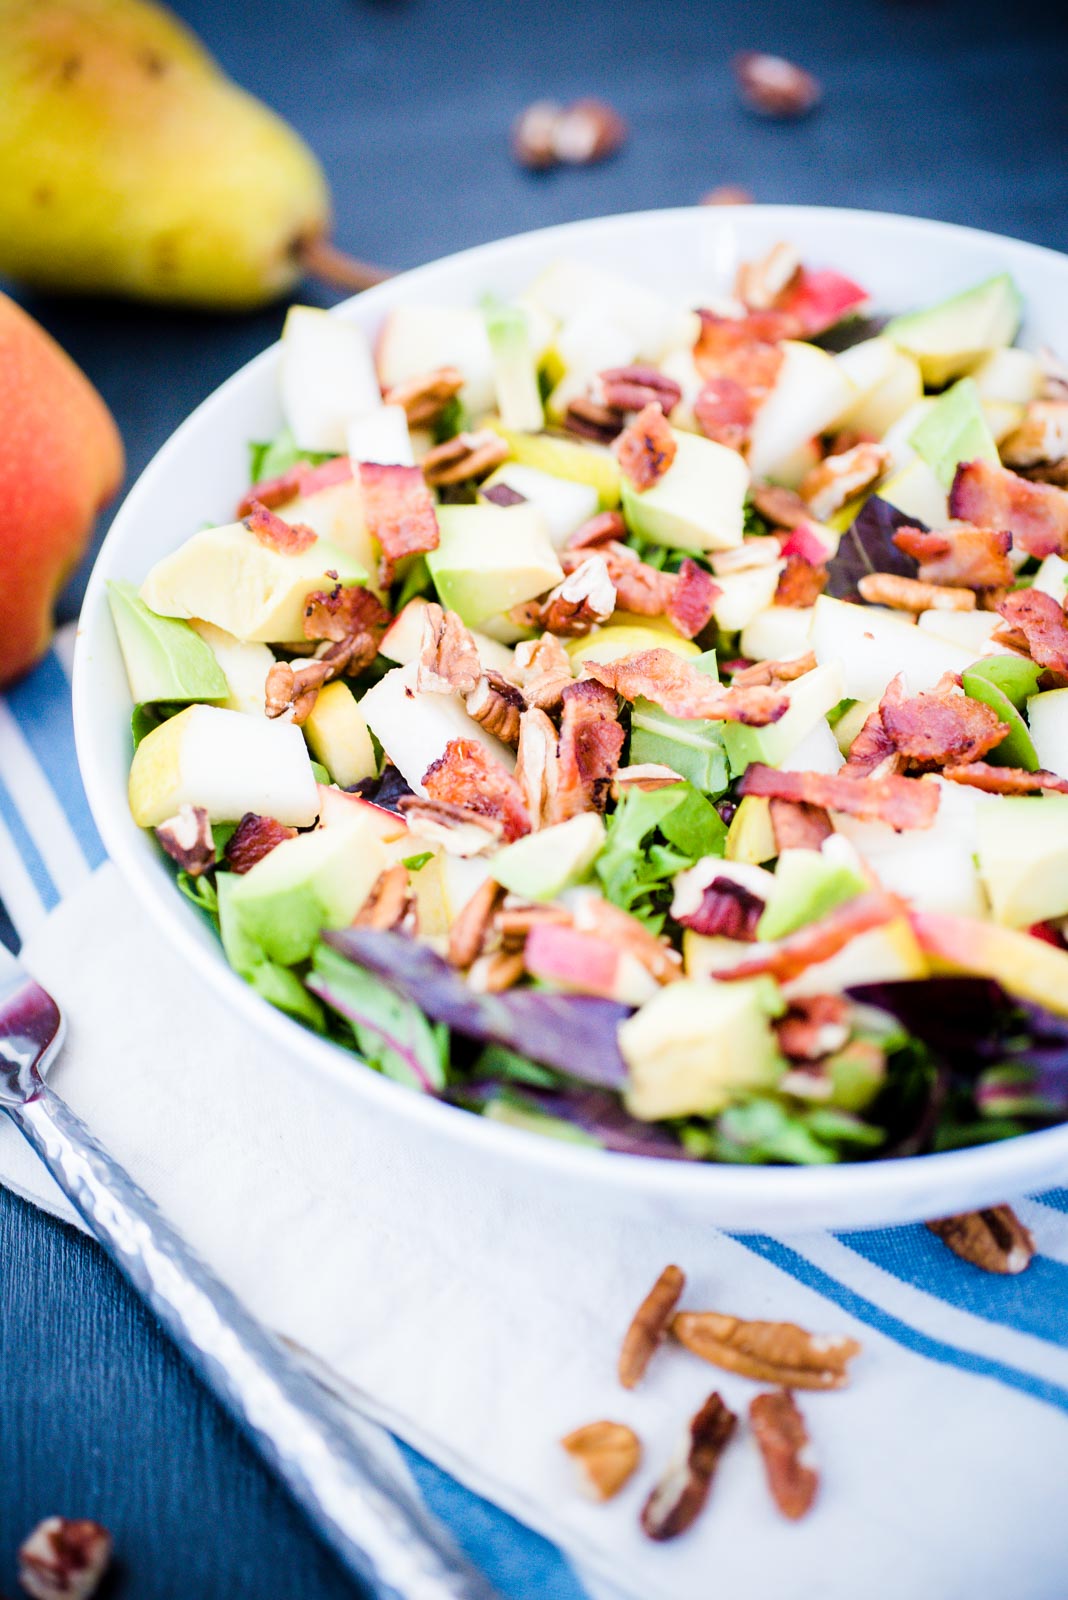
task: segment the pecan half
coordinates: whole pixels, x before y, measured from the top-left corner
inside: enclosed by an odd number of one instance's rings
[[[718,1463],[736,1428],[737,1420],[717,1392],[713,1392],[691,1421],[683,1447],[645,1502],[640,1517],[642,1529],[652,1540],[663,1541],[676,1537],[691,1527],[705,1505]]]
[[[863,575],[857,583],[858,591],[867,602],[917,614],[928,609],[956,611],[970,611],[976,608],[975,590],[937,585],[901,575],[883,572],[873,572]]]
[[[641,1457],[640,1441],[632,1429],[622,1423],[605,1420],[588,1423],[574,1430],[559,1441],[578,1469],[580,1487],[597,1501],[604,1502],[614,1497],[631,1477],[639,1465]]]
[[[668,766],[658,763],[641,763],[618,769],[613,778],[612,793],[614,798],[619,799],[632,790],[647,792],[674,785],[684,781],[680,775]]]
[[[454,612],[445,610],[434,601],[425,606],[415,682],[415,689],[420,692],[469,694],[478,684],[483,672],[475,641],[460,617]]]
[[[761,258],[740,265],[736,274],[734,290],[737,297],[749,310],[762,311],[773,309],[782,296],[797,280],[801,270],[801,258],[795,246],[785,241],[779,241]]]
[[[826,521],[852,498],[874,485],[884,474],[890,462],[890,452],[880,444],[862,441],[851,448],[829,456],[807,473],[801,483],[799,492],[813,517],[820,521]]]
[[[763,115],[779,118],[799,117],[814,108],[822,97],[822,90],[817,80],[805,70],[785,58],[757,52],[745,52],[736,56],[732,64],[739,90],[747,106]]]
[[[354,926],[385,930],[393,929],[403,921],[411,903],[407,869],[402,862],[397,862],[379,875],[367,899],[354,919]]]
[[[568,404],[563,419],[564,427],[571,433],[595,443],[610,444],[620,433],[623,426],[623,415],[590,395],[578,395]]]
[[[473,432],[463,432],[431,449],[421,463],[425,482],[432,487],[444,487],[483,478],[508,458],[509,448],[505,440],[490,429]]]
[[[527,707],[550,711],[560,706],[563,690],[573,682],[571,663],[564,647],[554,635],[548,633],[538,640],[520,642],[515,648],[513,668],[514,677],[522,690]]]
[[[583,98],[568,106],[557,120],[553,138],[553,149],[557,160],[566,164],[587,165],[606,159],[620,149],[627,137],[627,126],[623,118],[607,103],[593,98]]]
[[[176,815],[166,820],[155,829],[156,836],[165,852],[185,871],[191,876],[199,875],[211,867],[215,859],[215,851],[208,811],[202,807],[184,804]]]
[[[700,197],[699,204],[709,206],[741,205],[752,204],[755,196],[749,191],[739,185],[725,184],[717,186]]]
[[[793,1396],[786,1389],[758,1395],[750,1403],[749,1414],[750,1425],[762,1456],[770,1491],[780,1511],[791,1520],[798,1520],[810,1509],[819,1487],[819,1476],[811,1462],[809,1437],[804,1420]]]
[[[594,397],[612,410],[620,412],[640,412],[648,403],[659,402],[666,416],[679,402],[682,394],[680,385],[655,367],[643,364],[634,364],[629,366],[607,369],[599,373],[594,384]]]
[[[979,1211],[952,1216],[928,1222],[927,1227],[934,1233],[959,1257],[987,1272],[1012,1275],[1024,1271],[1036,1253],[1033,1237],[1008,1205],[1000,1205]]]
[[[862,1348],[854,1339],[843,1335],[815,1335],[789,1322],[750,1321],[715,1312],[684,1312],[674,1315],[670,1332],[683,1346],[710,1363],[740,1375],[789,1387],[821,1390],[841,1388],[848,1382],[847,1364]]]
[[[811,512],[799,495],[795,491],[776,485],[757,485],[751,491],[751,502],[758,514],[775,527],[791,529],[811,519]]]
[[[769,686],[793,681],[815,668],[817,664],[815,653],[810,651],[796,657],[784,660],[765,660],[741,669],[732,675],[731,684],[735,687],[748,687]]]
[[[246,873],[260,860],[279,844],[297,836],[297,829],[282,824],[272,818],[249,812],[244,814],[226,845],[224,853],[231,871],[239,875]]]
[[[551,820],[559,778],[558,732],[546,712],[537,707],[532,707],[521,715],[515,775],[526,809],[536,830]]]
[[[633,1389],[642,1377],[653,1355],[665,1337],[672,1316],[685,1285],[685,1275],[676,1265],[668,1265],[661,1273],[653,1287],[639,1306],[625,1335],[618,1360],[618,1377],[624,1388]]]
[[[481,952],[484,940],[493,918],[494,910],[504,890],[493,879],[487,878],[473,894],[454,922],[450,931],[447,954],[450,964],[461,969],[469,968]]]
[[[467,971],[467,982],[472,989],[479,993],[492,994],[504,992],[515,985],[523,975],[525,968],[522,950],[515,951],[502,949],[478,956]]]
[[[595,553],[585,558],[542,600],[531,601],[514,608],[510,615],[519,625],[539,628],[553,635],[579,637],[588,634],[594,626],[606,621],[615,609],[616,591],[603,556]]]
[[[1034,401],[1028,406],[1022,424],[1000,445],[1000,455],[1004,464],[1017,470],[1027,469],[1041,465],[1052,465],[1062,462],[1068,454],[1068,399]]]
[[[384,400],[386,404],[401,405],[405,411],[410,428],[425,428],[437,421],[450,401],[461,391],[465,376],[454,366],[444,366],[399,382],[385,391]]]
[[[519,743],[520,717],[527,706],[522,691],[496,671],[490,669],[481,677],[473,690],[467,695],[465,703],[469,715],[490,733],[513,748]]]
[[[512,127],[511,142],[513,156],[520,165],[535,170],[546,169],[556,164],[555,133],[563,108],[559,103],[542,99],[527,106],[515,120]]]
[[[405,817],[411,833],[431,844],[441,847],[447,854],[463,858],[487,854],[496,849],[503,836],[503,824],[493,817],[481,814],[458,804],[408,795],[398,802],[400,812]]]
[[[86,1600],[97,1588],[111,1559],[112,1549],[111,1534],[100,1524],[91,1520],[51,1516],[39,1523],[18,1548],[19,1584],[35,1600]]]
[[[276,662],[268,672],[265,682],[265,714],[270,719],[286,718],[298,726],[303,725],[314,707],[320,688],[337,674],[337,662],[324,659],[315,659],[305,662]]]

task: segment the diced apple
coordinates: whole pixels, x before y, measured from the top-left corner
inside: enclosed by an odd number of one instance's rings
[[[913,694],[933,687],[944,672],[961,673],[975,660],[974,653],[901,619],[900,615],[871,606],[856,605],[823,595],[816,602],[810,643],[820,665],[837,663],[842,673],[842,693],[839,698],[879,700],[894,675],[903,674],[908,691]]]
[[[916,457],[903,468],[884,481],[879,488],[879,496],[908,516],[931,527],[943,526],[949,519],[948,495],[935,473],[927,463]]]
[[[787,660],[805,653],[808,648],[813,612],[812,607],[800,608],[771,606],[753,616],[743,629],[740,640],[741,655],[754,660]]]
[[[694,345],[701,326],[695,312],[678,307],[659,292],[630,281],[587,262],[562,258],[545,269],[527,291],[527,296],[563,324],[581,313],[592,312],[615,323],[634,341],[636,358],[655,362],[669,350]]]
[[[974,368],[971,375],[980,394],[984,399],[1011,402],[1024,406],[1038,398],[1042,390],[1044,379],[1041,363],[1032,352],[1012,347],[994,349]]]
[[[893,374],[899,353],[891,341],[881,337],[875,337],[858,343],[835,355],[834,360],[851,385],[853,393],[844,411],[833,421],[843,425],[858,406]]]
[[[336,317],[319,308],[292,306],[287,314],[281,344],[280,377],[283,412],[299,449],[342,453],[346,448],[346,428],[352,420],[380,405],[381,398],[370,347],[363,331],[357,323]]]
[[[840,992],[851,986],[872,983],[902,981],[927,977],[928,964],[907,919],[902,917],[857,935],[835,955],[811,966],[784,987],[786,997]]]
[[[256,812],[289,826],[308,827],[317,820],[318,798],[311,762],[300,729],[288,723],[252,717],[238,712],[197,704],[162,723],[142,740],[134,754],[129,780],[129,800],[134,819],[141,827],[156,827],[187,804],[207,810],[210,822],[238,821],[246,812]]]
[[[759,408],[750,436],[749,463],[754,479],[775,478],[785,462],[809,440],[830,425],[849,405],[854,393],[851,380],[831,355],[815,346],[797,341],[783,341],[784,360],[772,390]]]
[[[1068,1013],[1068,953],[1027,933],[993,923],[931,912],[916,912],[910,919],[921,948],[943,969],[958,970],[993,979],[1018,998],[1032,1002],[1063,1015]]]
[[[514,753],[471,718],[457,696],[416,693],[415,687],[416,667],[414,663],[390,671],[364,695],[359,705],[367,725],[411,788],[420,795],[426,795],[422,780],[429,767],[444,754],[447,744],[457,738],[477,740],[497,760],[512,771],[515,763]]]
[[[651,998],[659,989],[657,982],[635,956],[610,940],[560,924],[536,924],[527,937],[524,959],[527,969],[533,976],[566,992],[587,994],[636,1006]]]
[[[587,875],[604,844],[606,835],[603,821],[596,812],[583,812],[564,822],[540,829],[498,850],[491,860],[491,875],[507,890],[528,899],[548,901],[554,899],[565,889],[581,882]]]
[[[354,463],[414,466],[414,456],[405,409],[399,405],[380,405],[376,408],[351,421],[347,429],[347,450]]]
[[[778,561],[769,566],[754,568],[717,577],[716,582],[720,592],[714,601],[713,615],[717,625],[723,632],[729,633],[743,631],[758,615],[766,614],[773,601],[784,562]]]
[[[477,308],[403,305],[389,313],[379,334],[375,354],[379,380],[384,390],[443,366],[456,367],[465,378],[460,400],[475,418],[492,409],[495,399],[492,357],[483,314]]]
[[[1068,915],[1068,795],[1049,794],[1039,797],[1002,797],[977,812],[979,870],[990,897],[994,919],[1012,927],[1025,927],[1041,921]]]
[[[493,491],[502,486],[520,495],[541,514],[553,545],[557,551],[562,550],[573,532],[597,513],[600,499],[593,485],[575,482],[522,463],[510,462],[497,469],[480,487],[478,498],[493,501]]]
[[[733,772],[738,773],[753,761],[779,766],[812,730],[845,696],[842,668],[837,661],[827,661],[782,687],[783,693],[789,701],[789,709],[779,720],[764,727],[752,727],[736,722],[724,722],[721,726],[721,734]]]
[[[190,624],[212,651],[229,687],[229,697],[221,703],[225,709],[261,716],[265,716],[265,688],[267,675],[275,663],[275,657],[266,644],[240,640],[213,624],[194,618]]]
[[[957,612],[938,610],[930,610],[919,613],[917,624],[920,629],[947,640],[969,651],[976,657],[984,653],[989,645],[991,636],[1000,621],[998,613],[985,611]]]
[[[403,853],[414,853],[414,846],[410,845],[409,828],[403,816],[360,796],[333,786],[320,784],[318,788],[321,827],[346,826],[357,820],[370,828],[386,847],[403,846]]]

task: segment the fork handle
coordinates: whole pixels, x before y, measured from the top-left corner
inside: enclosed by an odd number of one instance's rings
[[[454,1548],[446,1533],[411,1493],[390,1481],[371,1453],[333,1417],[322,1392],[168,1223],[154,1203],[107,1152],[68,1105],[43,1082],[31,1098],[5,1108],[136,1292],[147,1302],[206,1385],[228,1409],[350,1571],[368,1585],[374,1595],[399,1600],[492,1600],[497,1591]]]

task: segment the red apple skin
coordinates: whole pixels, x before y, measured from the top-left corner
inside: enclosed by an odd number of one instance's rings
[[[620,957],[618,949],[607,941],[562,925],[534,925],[527,937],[524,959],[527,969],[532,975],[558,984],[567,990],[610,999],[618,999]]]
[[[56,594],[87,548],[96,515],[117,491],[124,473],[124,452],[118,430],[105,404],[83,373],[39,324],[9,298],[0,293],[0,687],[11,682],[32,667],[49,646]]]

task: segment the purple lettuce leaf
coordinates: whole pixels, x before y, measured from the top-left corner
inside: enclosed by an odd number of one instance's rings
[[[918,563],[895,546],[892,535],[902,526],[926,528],[918,519],[906,515],[874,494],[864,503],[849,529],[842,535],[837,552],[828,565],[829,577],[826,592],[831,597],[856,601],[860,599],[858,584],[861,578],[872,573],[888,573],[909,577],[916,577]]]
[[[587,1134],[603,1148],[614,1152],[666,1159],[689,1160],[696,1159],[663,1126],[641,1122],[628,1114],[617,1096],[600,1089],[561,1087],[550,1089],[502,1080],[483,1080],[459,1087],[454,1093],[456,1098],[477,1100],[481,1105],[496,1098],[505,1098],[537,1114],[559,1120]]]
[[[387,761],[381,776],[363,779],[348,791],[387,810],[398,812],[400,800],[414,793],[397,768]]]
[[[425,1014],[467,1038],[498,1043],[574,1079],[612,1089],[621,1088],[627,1080],[626,1068],[617,1043],[617,1028],[632,1009],[609,1000],[520,989],[494,995],[476,993],[459,974],[426,945],[396,933],[358,927],[324,935],[327,944],[358,966],[376,974],[397,993],[417,1003]]]

